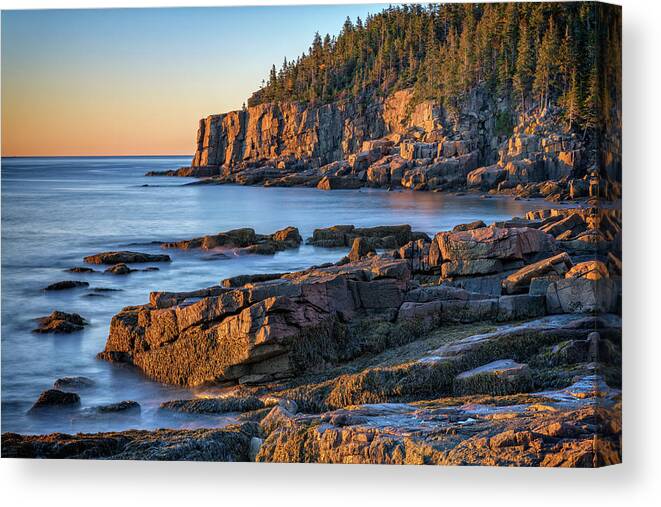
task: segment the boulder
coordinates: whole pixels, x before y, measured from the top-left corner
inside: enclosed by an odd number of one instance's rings
[[[553,282],[562,278],[557,275],[549,275],[545,276],[539,277],[534,277],[530,279],[529,295],[538,295],[545,296],[547,291],[548,286]]]
[[[496,187],[500,182],[505,180],[509,172],[499,165],[497,164],[491,166],[478,168],[470,172],[467,176],[466,182],[468,187],[480,188],[482,190],[487,190]]]
[[[105,269],[104,272],[107,273],[117,275],[125,275],[135,271],[123,263],[119,263]]]
[[[87,321],[78,314],[74,313],[69,314],[69,313],[58,311],[54,311],[48,316],[37,319],[39,326],[31,331],[35,333],[70,333],[81,330],[87,325]]]
[[[508,276],[503,282],[503,287],[506,294],[513,294],[527,292],[529,288],[532,279],[547,276],[556,276],[559,278],[565,275],[572,265],[572,261],[567,253],[562,252],[555,255],[526,266]]]
[[[41,394],[28,412],[36,412],[44,409],[61,408],[73,408],[80,405],[80,398],[78,394],[74,393],[61,391],[56,389],[50,389],[41,393]]]
[[[323,190],[332,190],[355,189],[361,188],[363,184],[359,179],[351,177],[346,177],[324,176],[318,183],[316,188]]]
[[[197,249],[208,250],[218,248],[235,248],[240,253],[270,254],[290,248],[297,248],[302,241],[298,228],[289,226],[270,235],[256,234],[252,228],[241,228],[210,235],[174,242],[167,242],[160,244],[164,248]]]
[[[66,270],[65,271],[73,273],[93,273],[98,272],[98,271],[92,268],[86,267],[73,267]]]
[[[308,238],[307,243],[315,246],[326,247],[347,247],[352,246],[355,238],[361,237],[365,239],[370,249],[385,248],[398,248],[415,239],[429,239],[426,234],[418,232],[413,232],[410,225],[393,225],[369,227],[357,228],[352,225],[338,225],[320,229],[315,229],[311,238]]]
[[[108,251],[89,256],[83,258],[84,262],[92,264],[109,264],[111,265],[121,263],[137,263],[160,262],[170,262],[171,258],[167,255],[159,254],[151,254],[127,251]]]
[[[531,228],[500,228],[491,226],[467,231],[438,233],[433,240],[438,248],[431,247],[430,252],[430,265],[439,265],[443,262],[458,260],[496,259],[501,260],[510,260],[523,259],[527,256],[543,252],[551,252],[556,249],[555,242],[551,236],[539,230]]]
[[[425,272],[429,271],[429,254],[430,242],[420,238],[419,240],[411,241],[398,249],[397,254],[398,258],[407,260],[411,272],[416,273]]]
[[[313,232],[313,236],[307,240],[307,243],[315,246],[326,247],[338,247],[349,246],[348,240],[347,236],[355,231],[355,226],[351,225],[336,225],[331,227],[316,229]]]
[[[222,280],[221,285],[226,288],[233,288],[240,287],[246,284],[275,280],[280,278],[286,273],[265,273],[261,274],[239,275]],[[217,290],[217,294],[224,291],[220,290]],[[207,296],[212,294],[203,294]]]

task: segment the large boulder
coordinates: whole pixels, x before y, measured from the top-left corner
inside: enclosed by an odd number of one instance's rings
[[[492,226],[467,231],[438,233],[430,250],[430,264],[439,266],[444,262],[462,260],[493,259],[504,261],[523,259],[532,254],[554,251],[556,247],[553,238],[549,235],[539,230],[532,228],[502,228]]]
[[[508,171],[496,163],[495,165],[483,167],[474,170],[469,173],[467,177],[467,183],[468,187],[474,187],[479,188],[482,190],[487,190],[495,187],[502,181],[506,179]]]

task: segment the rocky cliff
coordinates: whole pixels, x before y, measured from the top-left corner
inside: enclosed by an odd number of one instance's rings
[[[439,109],[430,102],[424,102],[409,110],[412,94],[409,90],[396,93],[385,100],[360,98],[322,105],[307,105],[298,102],[262,104],[245,109],[207,117],[200,120],[197,136],[197,148],[192,163],[192,167],[225,167],[235,171],[237,167],[269,161],[279,162],[282,167],[301,162],[317,167],[346,158],[351,154],[359,151],[364,141],[375,139],[391,134],[402,134],[412,127],[430,131],[439,125]]]
[[[464,98],[461,108],[450,112],[434,101],[416,99],[413,89],[400,90],[384,98],[372,94],[318,106],[299,102],[267,103],[201,119],[197,135],[197,147],[191,166],[159,174],[207,178],[204,183],[230,183],[271,186],[315,186],[325,190],[358,188],[364,186],[426,190],[460,190],[471,189],[529,197],[543,197],[553,201],[598,197],[617,198],[621,192],[619,177],[621,164],[618,146],[608,142],[608,151],[597,155],[581,137],[567,130],[560,108],[551,106],[514,117],[511,106],[505,101],[494,101],[488,92],[478,88]]]

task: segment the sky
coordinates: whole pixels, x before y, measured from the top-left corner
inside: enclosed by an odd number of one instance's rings
[[[354,19],[382,10],[386,5],[358,5],[144,9],[116,9],[3,11],[1,20],[2,136],[2,156],[155,155],[193,155],[198,120],[202,117],[239,108],[267,76],[272,63],[280,66],[284,58],[295,58],[308,49],[315,32],[338,34],[347,15]]]

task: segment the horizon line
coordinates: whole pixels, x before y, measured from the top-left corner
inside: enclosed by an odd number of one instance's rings
[[[4,155],[0,156],[1,159],[18,158],[98,158],[121,157],[188,157],[193,158],[193,155],[183,154],[123,154],[121,155]]]

